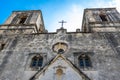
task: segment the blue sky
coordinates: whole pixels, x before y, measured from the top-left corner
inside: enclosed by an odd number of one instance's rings
[[[68,29],[68,31],[74,31],[78,28],[81,28],[81,23],[83,14],[83,10],[86,8],[93,8],[97,7],[95,8],[102,7],[116,7],[119,12],[120,12],[120,8],[119,3],[120,5],[120,0],[2,0],[0,3],[0,24],[3,24],[8,17],[9,17],[12,12],[12,11],[17,10],[41,10],[42,12],[45,26],[48,31],[52,32],[57,31],[55,30],[61,27],[61,24],[57,23],[60,21],[63,19],[64,20],[68,22],[64,25],[64,28]]]

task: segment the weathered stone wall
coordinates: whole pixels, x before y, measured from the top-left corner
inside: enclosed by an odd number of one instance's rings
[[[109,34],[103,33],[61,33],[63,32],[62,30],[55,33],[41,34],[21,35],[7,36],[1,37],[1,41],[4,37],[4,39],[8,39],[8,41],[5,49],[1,50],[0,55],[0,80],[28,80],[38,71],[33,71],[30,67],[31,59],[33,58],[30,56],[33,56],[37,54],[41,54],[44,58],[43,63],[43,67],[47,65],[57,54],[57,53],[52,50],[52,47],[55,43],[60,42],[64,42],[68,45],[68,49],[64,54],[66,58],[67,58],[81,70],[91,79],[94,80],[119,80],[120,72],[119,65],[120,67],[119,47],[120,43],[119,42],[120,38],[120,34],[114,33],[109,33],[113,35],[115,39],[111,39],[112,38],[108,37],[105,36]],[[88,69],[89,68],[83,69],[79,68],[78,59],[78,57],[83,53],[87,54],[90,58],[91,59],[92,67]],[[110,39],[115,41],[115,42],[110,42],[109,38]],[[117,39],[118,43],[115,43],[116,41]],[[117,49],[116,47],[117,45]]]

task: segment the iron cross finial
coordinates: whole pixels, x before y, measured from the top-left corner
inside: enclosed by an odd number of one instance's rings
[[[63,24],[68,22],[65,21],[63,20],[58,23],[61,23],[61,28],[63,28]]]

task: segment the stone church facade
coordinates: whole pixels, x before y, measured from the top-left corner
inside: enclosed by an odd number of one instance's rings
[[[40,10],[18,11],[13,11],[4,24],[0,25],[0,80],[119,80],[120,78],[120,15],[115,8],[91,8],[89,9],[85,9],[84,12],[82,24],[82,28],[81,32],[80,29],[76,29],[76,32],[67,32],[67,30],[62,27],[62,28],[56,30],[56,32],[48,32],[45,28],[43,19],[42,14]]]

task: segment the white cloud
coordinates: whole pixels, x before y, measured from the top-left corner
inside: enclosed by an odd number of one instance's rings
[[[83,13],[83,9],[85,9],[80,6],[74,4],[74,6],[73,4],[70,10],[70,11],[67,12],[66,15],[67,16],[65,20],[68,22],[65,24],[65,29],[66,27],[68,31],[76,31],[77,28],[81,28],[82,19]]]
[[[98,8],[109,8],[109,7],[115,7],[120,12],[120,0],[109,0],[108,2],[107,0],[96,0],[94,3],[95,5],[92,4],[89,4],[91,7],[98,7]],[[96,6],[96,5],[98,5]]]
[[[62,12],[64,13],[60,13],[56,15],[55,16],[54,21],[52,22],[50,26],[55,26],[50,29],[54,31],[55,31],[55,30],[60,28],[61,26],[62,25],[57,22],[57,21],[64,20],[68,23],[66,23],[64,24],[64,28],[68,30],[66,31],[76,31],[77,28],[79,28],[80,30],[82,21],[83,14],[83,10],[84,8],[78,5],[74,4],[70,7],[70,8],[64,11]]]
[[[113,5],[116,7],[119,12],[120,12],[120,0],[112,0],[112,3],[115,3]]]

